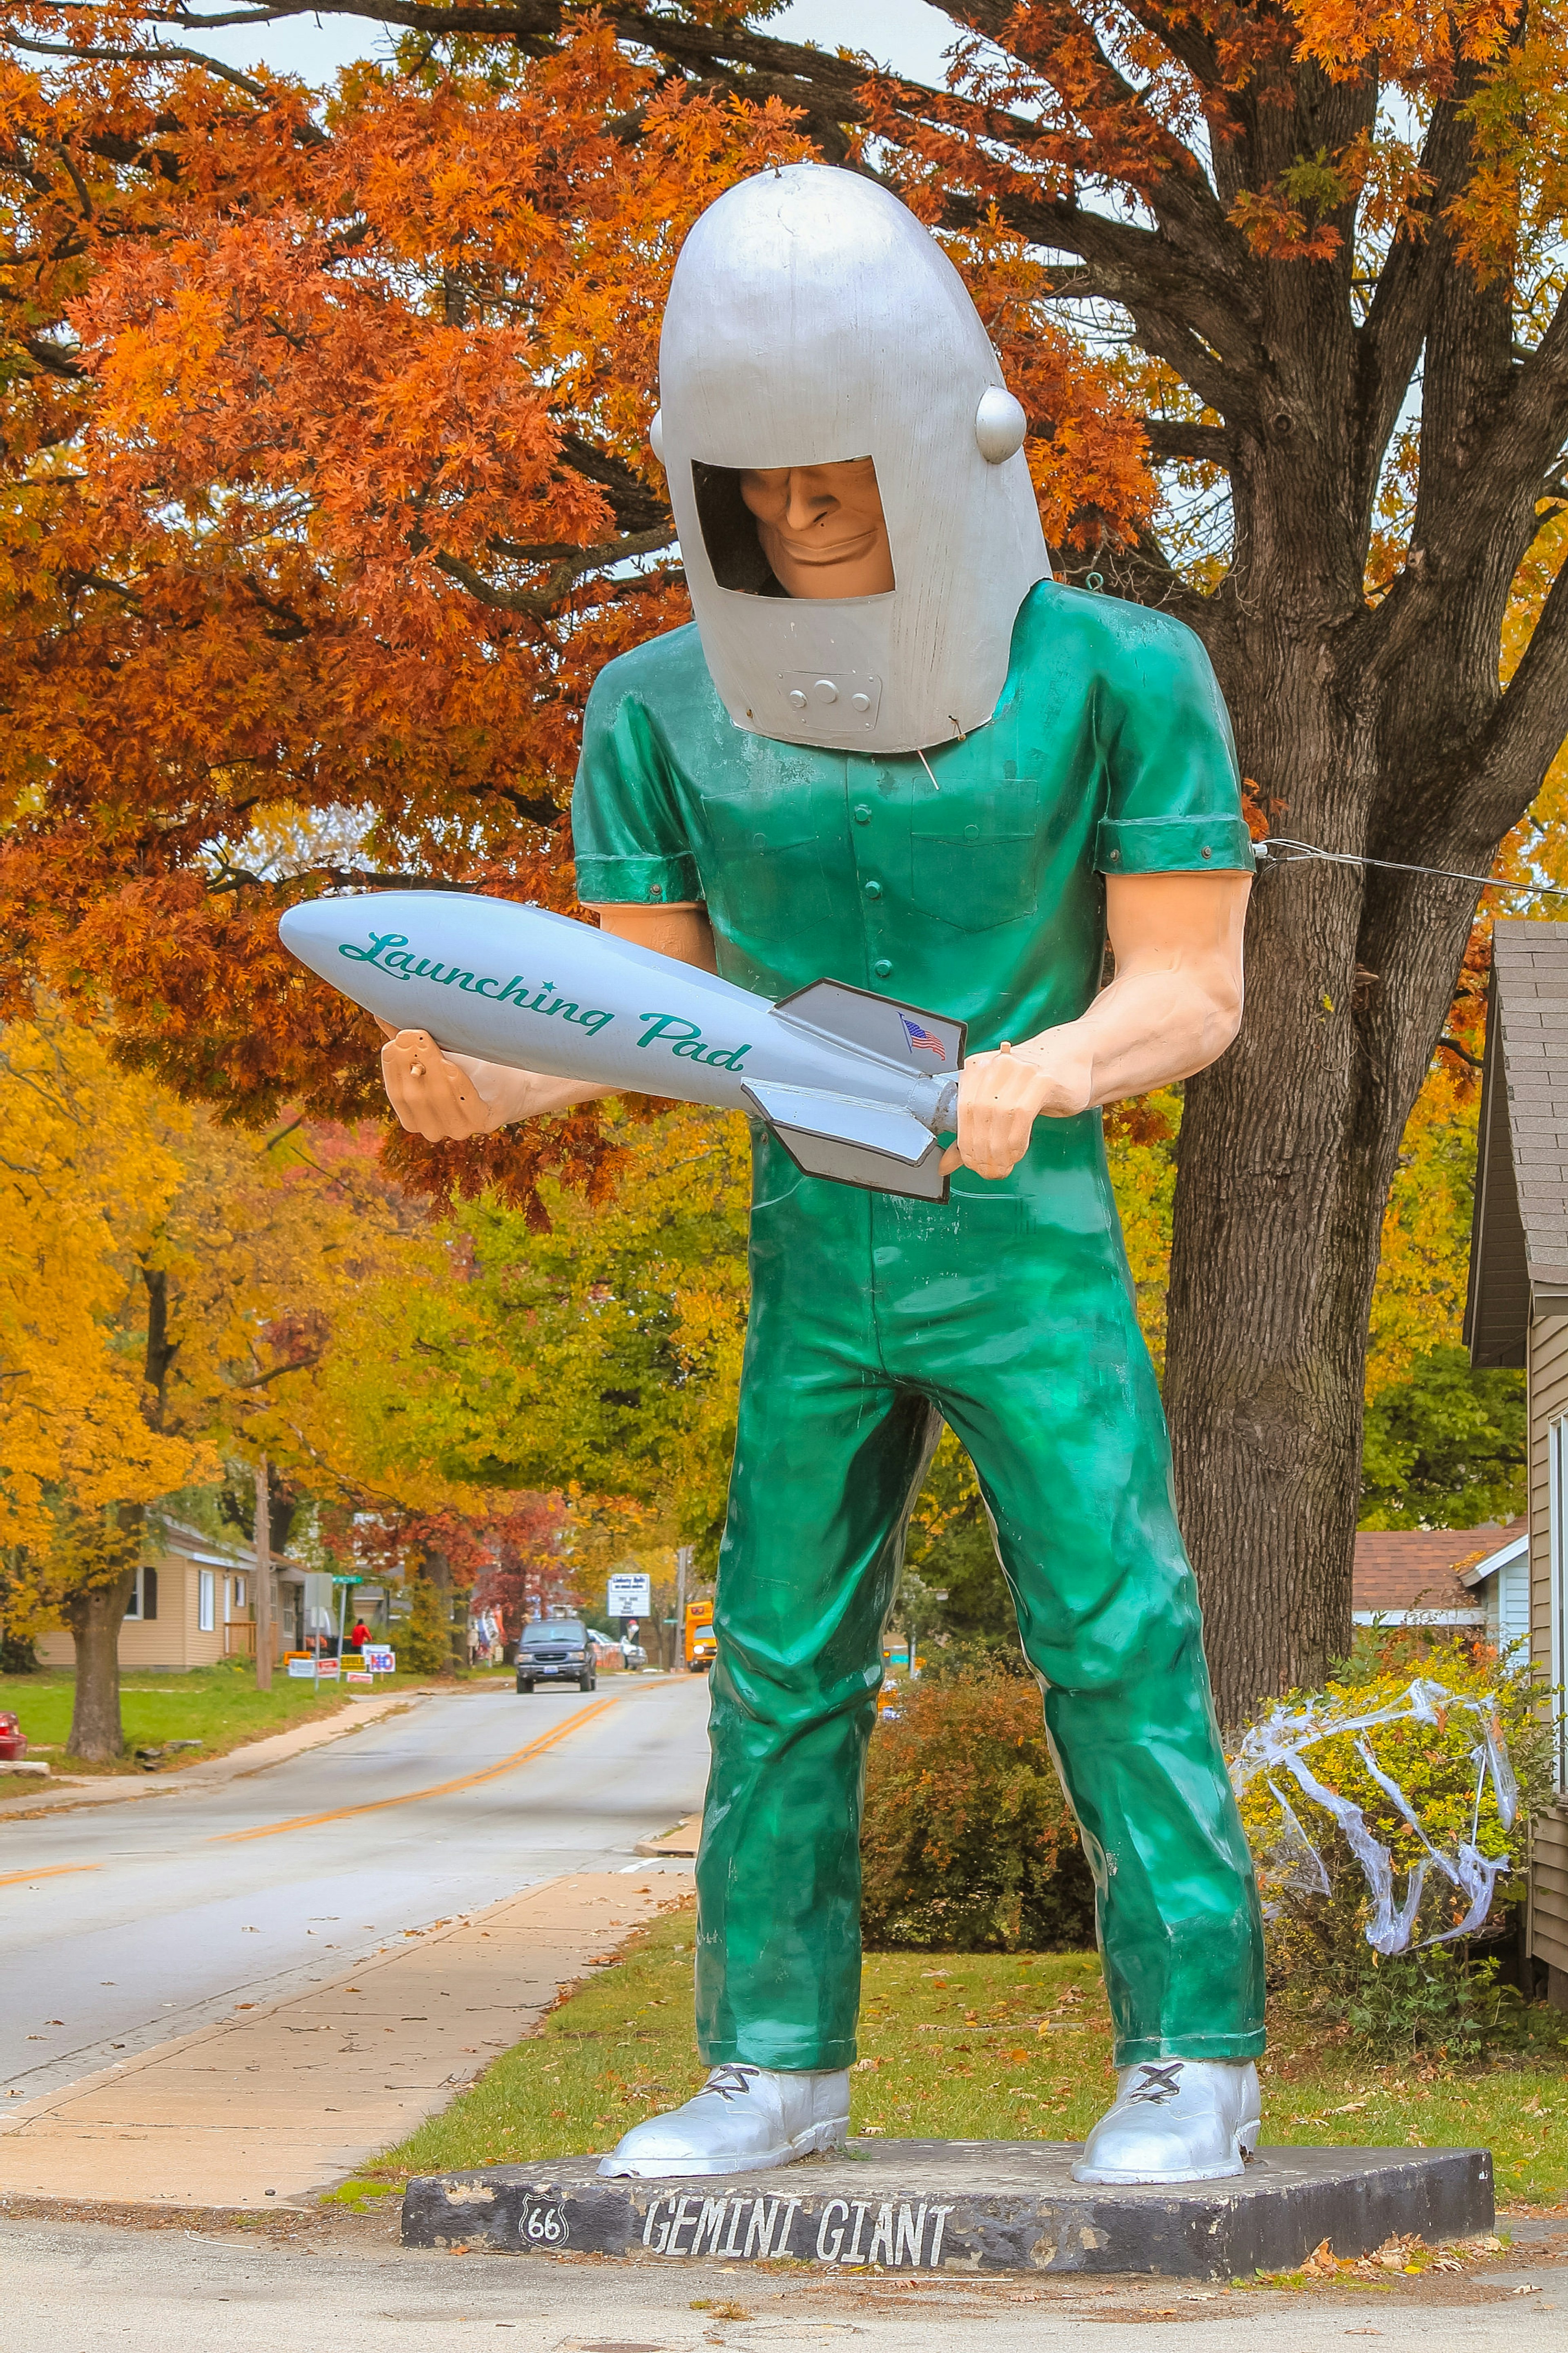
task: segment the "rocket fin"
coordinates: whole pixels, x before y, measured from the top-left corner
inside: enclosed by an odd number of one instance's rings
[[[817,1037],[870,1053],[902,1069],[937,1076],[955,1074],[963,1063],[967,1025],[836,980],[821,979],[775,1003],[774,1017]]]
[[[804,1172],[857,1187],[940,1202],[948,1198],[948,1180],[941,1172],[942,1147],[927,1126],[908,1112],[873,1103],[785,1085],[746,1080],[742,1092]]]

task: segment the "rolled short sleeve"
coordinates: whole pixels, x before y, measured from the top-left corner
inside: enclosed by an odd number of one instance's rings
[[[671,761],[639,693],[616,678],[614,662],[602,673],[590,695],[571,816],[579,900],[586,903],[679,904],[698,902],[703,895],[695,857],[681,809]]]
[[[1256,861],[1242,809],[1240,781],[1229,717],[1205,649],[1193,632],[1160,614],[1129,614],[1126,638],[1102,688],[1100,718],[1107,779],[1107,807],[1097,831],[1095,865],[1111,875],[1216,871],[1253,872]]]

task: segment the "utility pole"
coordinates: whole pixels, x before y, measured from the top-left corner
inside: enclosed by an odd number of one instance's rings
[[[255,1556],[256,1682],[258,1690],[269,1691],[272,1683],[273,1649],[273,1602],[270,1539],[269,1475],[268,1459],[262,1454],[257,1463],[253,1539]]]
[[[688,1581],[695,1548],[688,1545],[677,1547],[676,1657],[682,1671],[686,1666],[686,1618]]]

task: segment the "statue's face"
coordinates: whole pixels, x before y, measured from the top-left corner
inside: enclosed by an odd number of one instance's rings
[[[851,598],[888,594],[896,586],[893,565],[874,464],[870,457],[823,465],[745,470],[741,475],[742,497],[756,521],[758,539],[778,582],[792,598]]]

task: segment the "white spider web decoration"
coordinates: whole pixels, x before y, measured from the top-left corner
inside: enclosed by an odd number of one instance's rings
[[[1419,1940],[1423,1947],[1465,1937],[1482,1926],[1491,1908],[1498,1879],[1510,1871],[1508,1858],[1484,1856],[1476,1845],[1482,1797],[1489,1775],[1502,1828],[1510,1831],[1518,1814],[1520,1794],[1499,1720],[1496,1695],[1465,1696],[1417,1677],[1396,1700],[1358,1715],[1350,1702],[1313,1702],[1294,1709],[1280,1702],[1246,1735],[1230,1769],[1237,1796],[1255,1779],[1264,1778],[1280,1810],[1281,1832],[1260,1867],[1260,1878],[1279,1892],[1328,1894],[1331,1885],[1325,1862],[1280,1784],[1286,1778],[1337,1823],[1362,1871],[1372,1904],[1365,1936],[1376,1953],[1390,1956],[1410,1950],[1423,1893],[1433,1873],[1447,1880],[1468,1907],[1458,1925]],[[1437,1725],[1439,1710],[1473,1716],[1478,1738],[1468,1753],[1477,1774],[1468,1835],[1446,1851],[1434,1843],[1405,1793],[1379,1764],[1368,1735],[1384,1725],[1404,1722]],[[1375,1837],[1360,1805],[1326,1785],[1307,1761],[1307,1753],[1322,1742],[1349,1734],[1365,1771],[1415,1835],[1425,1852],[1408,1870],[1402,1896],[1396,1902],[1393,1852]]]

